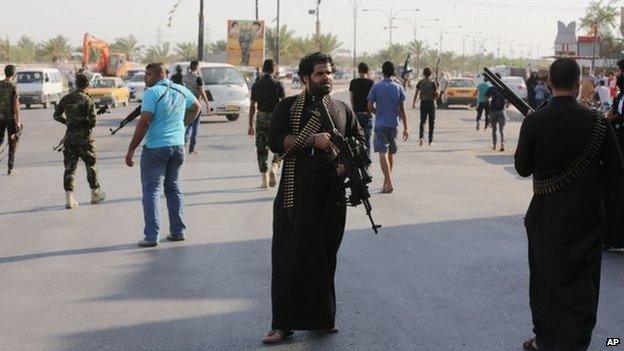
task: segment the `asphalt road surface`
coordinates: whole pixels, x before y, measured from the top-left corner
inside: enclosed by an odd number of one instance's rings
[[[22,112],[25,130],[17,155],[18,176],[6,176],[6,163],[0,166],[0,205],[0,350],[262,350],[261,338],[271,325],[270,260],[273,190],[261,191],[253,140],[246,136],[246,116],[233,123],[221,117],[205,117],[198,139],[201,155],[189,155],[182,173],[188,236],[187,242],[163,243],[154,249],[140,249],[135,245],[142,235],[141,191],[138,165],[131,169],[124,164],[124,156],[134,128],[134,123],[111,137],[108,132],[132,109],[134,104],[101,117],[96,132],[101,183],[109,198],[102,204],[90,205],[84,166],[78,166],[76,194],[79,209],[64,210],[62,155],[52,150],[64,133],[64,127],[52,120],[52,110],[34,109]],[[395,193],[382,194],[378,159],[373,159],[373,216],[384,227],[379,235],[373,235],[362,207],[349,209],[347,229],[339,256],[337,287],[339,333],[331,336],[299,331],[289,343],[269,348],[273,350],[520,350],[522,341],[532,336],[528,296],[527,243],[522,219],[531,197],[531,180],[520,178],[513,169],[513,153],[521,120],[516,113],[506,127],[507,152],[491,151],[490,132],[475,131],[473,111],[465,107],[438,111],[435,145],[418,147],[417,111],[410,110],[410,140],[399,143],[395,172]],[[591,350],[605,350],[606,337],[624,337],[624,253],[605,253],[598,321]],[[336,98],[348,99],[343,86]],[[163,228],[168,228],[163,201]]]

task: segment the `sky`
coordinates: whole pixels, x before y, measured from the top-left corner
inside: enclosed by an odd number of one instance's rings
[[[415,37],[426,42],[430,47],[439,48],[441,27],[443,33],[442,50],[470,54],[481,51],[499,52],[508,56],[536,57],[552,54],[558,19],[566,23],[580,19],[589,0],[360,0],[357,22],[357,51],[373,53],[389,43],[388,16],[389,12],[402,19],[393,21],[393,43],[407,43]],[[12,6],[3,6],[3,19],[0,23],[0,36],[16,41],[21,35],[27,35],[38,41],[60,34],[68,37],[74,46],[81,46],[83,34],[87,32],[107,41],[132,34],[144,45],[151,45],[159,41],[173,43],[197,40],[199,0],[182,0],[174,15],[171,28],[167,27],[169,11],[178,0],[20,0],[0,0],[0,4],[10,2]],[[207,41],[225,40],[227,19],[255,19],[255,0],[205,0],[205,17]],[[337,34],[344,50],[353,53],[353,8],[351,0],[320,0],[321,31]],[[316,0],[280,0],[280,23],[295,31],[297,35],[312,35],[315,30],[315,16],[308,14],[309,9],[314,8]],[[259,0],[259,19],[267,21],[267,26],[275,26],[277,0]],[[423,21],[422,28],[413,24]],[[362,11],[365,9],[380,9],[372,11]],[[485,43],[482,48],[478,41]]]

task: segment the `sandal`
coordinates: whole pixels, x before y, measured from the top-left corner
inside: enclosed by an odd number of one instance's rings
[[[265,344],[275,344],[279,343],[283,341],[289,337],[294,334],[293,331],[272,330],[267,333],[267,335],[263,338],[262,342]]]
[[[523,344],[523,348],[526,350],[535,351],[539,350],[537,346],[536,338],[535,337],[531,339],[524,342]]]

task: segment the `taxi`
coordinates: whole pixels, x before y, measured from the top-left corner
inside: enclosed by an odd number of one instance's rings
[[[97,107],[98,106],[106,105],[116,108],[120,103],[127,107],[130,97],[130,90],[120,77],[103,77],[95,80],[87,91],[87,92],[93,99]]]
[[[475,80],[471,78],[453,78],[449,80],[446,92],[446,100],[444,104],[445,108],[451,105],[469,105],[472,107],[476,106],[477,102],[477,88]]]

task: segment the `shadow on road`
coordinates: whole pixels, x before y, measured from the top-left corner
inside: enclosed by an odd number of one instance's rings
[[[347,231],[340,255],[337,276],[338,320],[342,332],[331,336],[320,336],[313,333],[297,333],[291,342],[269,349],[278,350],[414,350],[414,344],[423,350],[439,350],[442,342],[446,350],[480,350],[487,344],[489,350],[518,350],[522,340],[531,334],[531,322],[528,304],[528,272],[524,229],[519,215],[393,226],[385,228],[381,234],[375,236],[367,229]],[[119,350],[123,349],[172,350],[261,350],[260,337],[270,326],[270,239],[194,245],[192,241],[179,246],[170,245],[134,253],[142,257],[140,263],[130,263],[128,269],[120,269],[119,283],[108,290],[114,293],[94,298],[92,302],[137,301],[154,301],[155,307],[164,300],[198,304],[198,309],[207,304],[218,304],[223,307],[202,316],[172,319],[161,316],[145,323],[129,324],[120,319],[118,327],[56,335],[64,350]],[[620,298],[624,283],[621,279],[603,279],[599,322],[594,334],[594,347],[603,343],[603,336],[619,332],[624,308]],[[624,256],[605,255],[603,270],[605,277],[616,278],[624,269]],[[246,301],[244,308],[233,308],[235,301]]]

